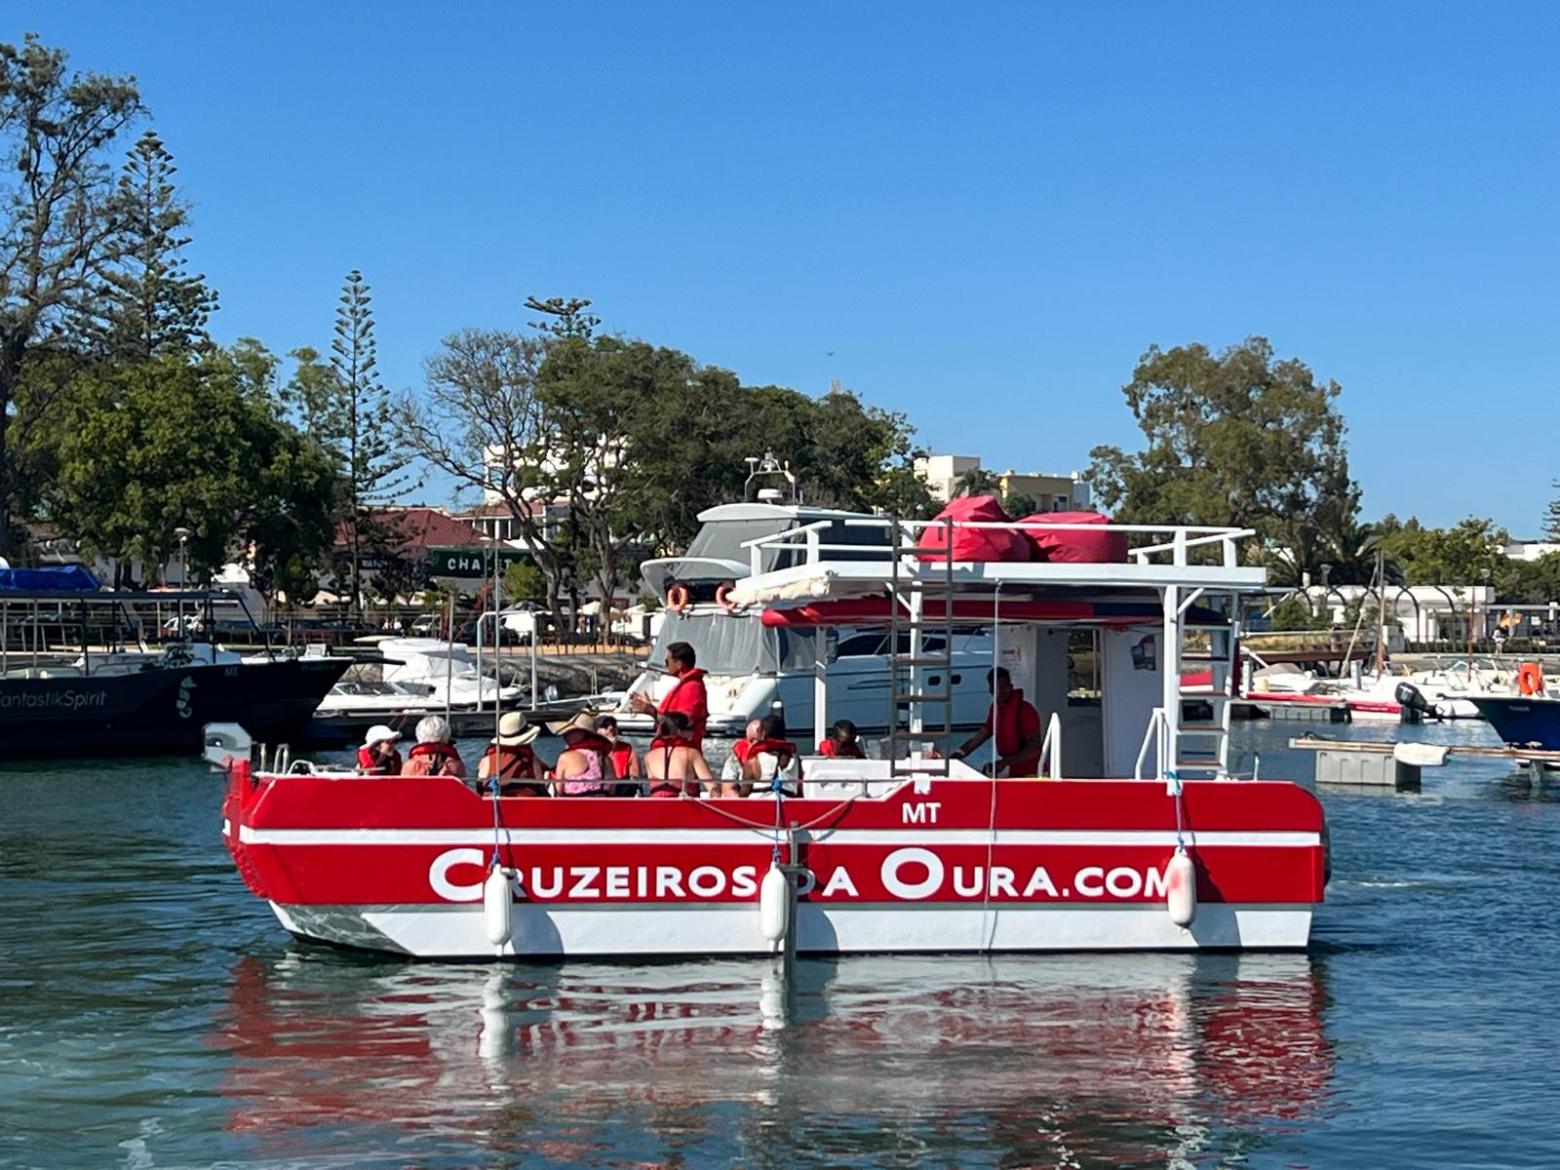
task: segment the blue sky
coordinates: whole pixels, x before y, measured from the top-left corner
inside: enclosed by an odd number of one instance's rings
[[[1393,511],[1438,523],[1488,514],[1520,535],[1536,533],[1555,476],[1560,182],[1560,7],[1551,5],[811,4],[141,4],[12,2],[0,20],[0,40],[35,29],[83,68],[136,74],[195,210],[193,261],[221,292],[218,337],[257,336],[276,350],[326,342],[342,274],[358,266],[375,289],[384,377],[396,388],[420,385],[422,358],[457,327],[522,325],[526,294],[590,296],[610,329],[683,349],[744,379],[821,392],[836,378],[874,403],[909,413],[926,445],[1024,469],[1081,469],[1095,443],[1135,444],[1136,431],[1119,391],[1145,347],[1200,340],[1219,348],[1256,332],[1339,383],[1367,515]]]

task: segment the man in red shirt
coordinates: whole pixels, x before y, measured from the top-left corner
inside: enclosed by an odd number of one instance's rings
[[[667,646],[665,664],[666,672],[677,680],[670,692],[663,698],[658,706],[646,695],[636,693],[629,698],[631,709],[639,713],[660,715],[673,711],[687,715],[692,728],[691,740],[694,748],[701,748],[708,720],[708,702],[704,679],[707,673],[696,666],[696,654],[690,643],[676,642]]]
[[[982,729],[970,736],[952,756],[956,759],[963,759],[991,738],[995,728],[996,742],[996,758],[993,765],[993,774],[1011,777],[1033,777],[1038,775],[1044,737],[1040,716],[1033,705],[1024,700],[1022,691],[1012,687],[1009,671],[999,666],[994,672],[988,672],[988,687],[993,689],[994,700]]]

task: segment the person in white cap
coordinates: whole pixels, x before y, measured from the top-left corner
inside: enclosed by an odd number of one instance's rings
[[[366,734],[363,746],[358,749],[357,757],[358,771],[363,774],[387,776],[402,774],[402,759],[395,745],[400,735],[388,725],[373,725]]]
[[[522,796],[545,797],[549,795],[544,766],[530,745],[540,733],[541,728],[529,725],[524,716],[517,712],[509,712],[500,717],[497,734],[479,762],[478,771],[479,780],[486,781],[496,775],[499,781],[501,796]],[[491,784],[482,786],[485,790],[491,788]]]

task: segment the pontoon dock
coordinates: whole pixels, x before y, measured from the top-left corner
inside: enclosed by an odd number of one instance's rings
[[[1390,741],[1372,742],[1336,740],[1307,736],[1290,739],[1289,748],[1316,753],[1315,781],[1322,784],[1415,788],[1419,786],[1424,768],[1442,766],[1449,756],[1509,761],[1516,766],[1539,770],[1560,769],[1560,752],[1492,745],[1444,745]]]

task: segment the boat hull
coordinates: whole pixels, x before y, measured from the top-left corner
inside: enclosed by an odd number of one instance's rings
[[[205,664],[96,676],[0,680],[0,759],[14,759],[167,753],[198,754],[203,747],[203,728],[207,723],[240,722],[260,741],[276,742],[300,736],[308,726],[315,707],[350,664],[345,660],[297,659],[253,664]]]
[[[1517,696],[1478,696],[1469,699],[1504,742],[1509,746],[1545,750],[1560,750],[1560,699]]]
[[[284,927],[301,938],[421,958],[482,959],[763,954],[775,950],[761,931],[758,891],[777,857],[796,888],[794,947],[809,954],[1096,950],[1295,949],[1304,947],[1327,879],[1322,811],[1311,793],[1284,782],[1188,782],[1178,835],[1176,800],[1153,781],[995,781],[953,779],[811,785],[806,799],[692,800],[511,798],[494,805],[453,779],[322,776],[251,777],[241,763],[229,780],[222,831],[251,890],[270,904]],[[1175,925],[1167,910],[1167,866],[1182,841],[1197,869],[1198,910],[1188,929]],[[505,944],[490,944],[483,885],[494,855],[513,874]]]
[[[1175,927],[1162,905],[1092,908],[1022,906],[1001,908],[911,909],[890,902],[846,908],[803,904],[797,905],[796,952],[801,955],[1078,952],[1087,951],[1303,950],[1308,944],[1313,911],[1309,908],[1216,904],[1201,907],[1192,931]],[[756,908],[749,904],[707,909],[557,908],[517,902],[512,918],[513,939],[497,949],[486,940],[481,907],[393,905],[318,907],[270,903],[281,925],[299,939],[420,958],[455,960],[672,957],[705,955],[750,956],[772,953],[758,933]]]

